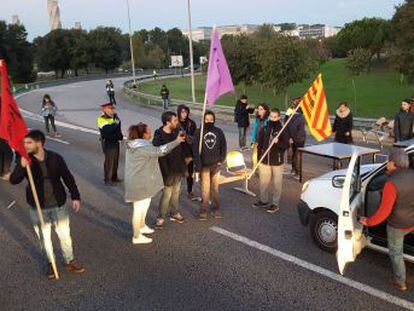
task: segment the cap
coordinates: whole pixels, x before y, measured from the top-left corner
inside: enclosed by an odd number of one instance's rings
[[[113,103],[104,103],[106,104],[102,104],[101,107],[101,108],[105,109],[103,108],[111,108],[112,107],[113,109],[114,105]]]

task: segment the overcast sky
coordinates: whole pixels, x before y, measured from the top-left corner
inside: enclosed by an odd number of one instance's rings
[[[340,26],[355,19],[366,17],[379,17],[390,18],[393,14],[395,5],[400,4],[403,0],[264,0],[193,0],[193,27],[202,26],[249,23],[261,24],[265,22],[274,23],[288,22],[307,23],[323,23],[335,26]],[[126,0],[59,0],[62,22],[64,27],[72,27],[76,21],[80,21],[85,29],[93,28],[99,25],[116,26],[127,32],[127,19]],[[166,29],[174,27],[187,28],[187,13],[186,8],[187,0],[129,0],[131,5],[132,25],[133,29],[160,27]],[[0,19],[11,22],[11,15],[18,14],[29,33],[30,38],[47,33],[49,30],[47,8],[47,0],[1,0]]]

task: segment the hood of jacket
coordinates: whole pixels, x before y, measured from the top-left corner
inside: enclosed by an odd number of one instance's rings
[[[341,118],[345,118],[349,116],[351,112],[349,108],[346,108],[342,113],[339,108],[336,111],[336,115]]]
[[[141,147],[145,147],[151,145],[151,142],[147,140],[143,139],[137,139],[133,140],[130,140],[126,142],[127,148],[132,149],[140,148]]]

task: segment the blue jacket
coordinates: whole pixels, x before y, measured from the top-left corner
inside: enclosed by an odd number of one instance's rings
[[[262,120],[258,120],[260,119],[256,118],[253,125],[253,130],[251,136],[251,143],[254,144],[258,141],[259,129],[259,122],[263,123],[261,124],[262,128],[266,128],[268,124],[269,120],[268,119]]]

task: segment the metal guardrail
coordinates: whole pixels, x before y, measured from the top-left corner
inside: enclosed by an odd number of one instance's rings
[[[151,106],[158,106],[162,107],[162,100],[161,96],[159,96],[142,92],[137,89],[132,88],[132,80],[125,82],[123,88],[123,92],[130,97],[143,104]],[[362,118],[354,117],[354,126],[357,128],[368,130],[372,128],[372,127],[378,119]],[[199,103],[193,104],[193,102],[184,100],[176,99],[170,99],[170,106],[177,106],[181,104],[184,104],[188,106],[193,110],[202,110],[203,104]],[[228,106],[223,106],[217,105],[213,108],[222,115],[233,118],[234,114],[234,107]],[[143,83],[153,81],[152,77],[143,77],[138,82]],[[158,78],[163,79],[177,77],[182,77],[177,75],[165,75]],[[333,122],[336,116],[330,116],[331,121]],[[286,112],[282,112],[283,117]]]

